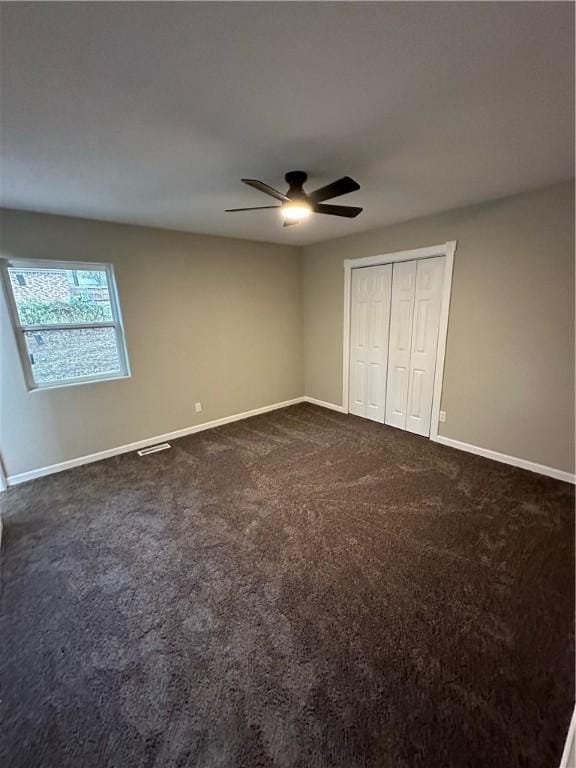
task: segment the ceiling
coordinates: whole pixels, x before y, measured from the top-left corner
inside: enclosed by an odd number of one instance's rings
[[[3,3],[2,92],[2,202],[3,206],[291,244],[307,244],[556,182],[573,176],[574,94],[574,4],[541,2],[420,3],[349,2]],[[224,213],[224,208],[273,204],[273,200],[240,183],[242,177],[257,178],[284,190],[283,174],[291,169],[309,172],[309,191],[345,174],[356,178],[363,189],[333,202],[365,206],[355,221],[318,215],[300,225],[282,229],[277,211]]]

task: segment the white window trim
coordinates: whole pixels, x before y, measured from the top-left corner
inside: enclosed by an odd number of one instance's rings
[[[2,257],[0,261],[4,293],[20,357],[27,390],[33,392],[98,382],[130,378],[131,372],[128,357],[124,328],[113,265],[108,263],[46,260],[13,259]],[[113,320],[105,322],[34,325],[23,325],[20,321],[8,271],[8,268],[66,270],[84,270],[105,271],[106,275]],[[74,330],[84,328],[104,328],[106,327],[114,328],[120,363],[120,372],[98,374],[46,383],[35,383],[25,337],[25,331]]]

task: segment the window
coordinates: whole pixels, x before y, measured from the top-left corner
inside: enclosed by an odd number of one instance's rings
[[[128,376],[129,371],[123,331],[112,265],[43,261],[5,261],[3,269],[6,291],[28,387],[32,389],[51,387],[66,384],[95,381]]]

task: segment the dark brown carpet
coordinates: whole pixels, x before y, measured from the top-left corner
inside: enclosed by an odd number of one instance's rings
[[[170,451],[143,458],[128,454],[10,489],[2,499],[9,511],[3,542],[2,648],[3,714],[1,762],[4,768],[261,768],[557,768],[574,699],[574,505],[571,486],[440,446],[426,439],[305,404],[181,439]]]

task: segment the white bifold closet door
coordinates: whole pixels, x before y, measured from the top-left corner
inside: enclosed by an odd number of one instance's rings
[[[350,356],[349,412],[375,421],[384,422],[386,387],[386,376],[388,360],[388,336],[389,332],[392,271],[391,264],[371,267],[352,269]]]
[[[385,422],[390,425],[429,437],[436,362],[444,264],[444,256],[414,261],[396,263],[393,268],[391,313]]]

